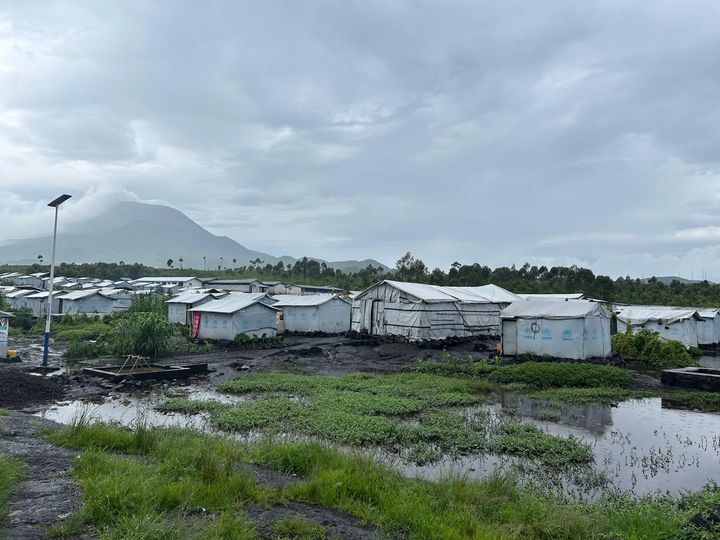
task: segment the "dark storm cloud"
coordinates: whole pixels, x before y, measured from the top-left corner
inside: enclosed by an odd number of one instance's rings
[[[610,274],[711,273],[720,257],[719,171],[720,13],[715,2],[656,2],[651,6],[621,2],[277,2],[6,3],[0,9],[0,180],[8,196],[0,203],[2,217],[23,213],[2,236],[36,232],[37,200],[59,189],[76,192],[76,219],[115,197],[160,201],[177,207],[214,232],[231,236],[254,248],[279,254],[314,255],[338,259],[376,257],[390,264],[408,248],[429,263],[446,267],[450,262],[584,264]]]

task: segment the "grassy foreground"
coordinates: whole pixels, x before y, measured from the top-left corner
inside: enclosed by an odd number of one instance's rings
[[[642,498],[615,498],[592,503],[571,503],[545,493],[538,493],[518,487],[511,477],[498,477],[480,481],[449,477],[436,482],[407,478],[391,468],[359,454],[347,453],[316,443],[261,442],[247,445],[185,429],[149,429],[143,426],[130,430],[105,424],[81,424],[45,434],[49,441],[81,450],[72,473],[83,489],[84,507],[55,532],[58,537],[90,529],[104,539],[233,539],[256,538],[257,530],[244,511],[248,503],[270,506],[294,499],[345,510],[389,536],[436,539],[583,539],[620,538],[624,539],[709,538],[720,531],[703,531],[687,524],[692,515],[709,511],[720,502],[720,490],[710,488],[682,499]],[[272,524],[275,538],[324,538],[322,526],[299,519]],[[257,484],[247,464],[254,463],[298,476],[285,488],[271,489]]]

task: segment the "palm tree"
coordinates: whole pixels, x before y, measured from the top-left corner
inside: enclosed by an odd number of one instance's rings
[[[171,259],[168,259],[166,263],[168,267],[168,268],[172,268],[174,260],[170,258]]]
[[[37,257],[39,264],[43,265],[43,260],[44,258],[42,254],[39,254]]]
[[[180,268],[182,271],[183,267],[183,263],[184,261],[182,257],[181,256],[178,260],[178,261],[180,265]]]
[[[207,260],[206,256],[203,256],[204,265],[204,269],[207,270]]]

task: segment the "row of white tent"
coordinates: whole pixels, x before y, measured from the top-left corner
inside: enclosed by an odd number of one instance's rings
[[[635,333],[644,328],[657,332],[663,339],[676,340],[688,346],[714,346],[720,343],[720,310],[654,306],[612,306],[612,311],[601,301],[585,299],[582,293],[564,294],[530,294],[518,295],[494,285],[478,287],[449,287],[385,280],[360,293],[353,300],[351,330],[381,337],[398,337],[411,341],[427,341],[458,337],[497,335],[501,337],[503,355],[531,354],[580,359],[610,356],[611,318],[614,311],[617,316],[617,330],[621,332],[630,327]]]
[[[251,337],[272,336],[285,332],[308,333],[320,332],[332,334],[346,333],[350,328],[351,306],[348,301],[335,294],[317,294],[304,296],[292,295],[270,295],[263,293],[193,289],[183,292],[167,301],[169,321],[189,326],[191,337],[203,339],[214,339],[231,340],[241,333]]]

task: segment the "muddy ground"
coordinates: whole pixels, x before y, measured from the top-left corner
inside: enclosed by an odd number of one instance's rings
[[[9,516],[0,532],[0,538],[17,539],[48,538],[47,529],[76,511],[82,504],[81,495],[69,472],[77,452],[49,444],[37,435],[39,430],[57,425],[32,415],[48,405],[65,399],[100,398],[111,393],[131,393],[144,392],[154,385],[181,386],[200,384],[216,384],[244,373],[282,370],[312,374],[339,375],[360,371],[379,372],[396,371],[427,357],[439,357],[443,352],[402,343],[383,343],[373,340],[360,340],[343,337],[289,337],[286,348],[248,351],[234,349],[220,350],[207,354],[178,356],[162,359],[163,365],[207,363],[210,370],[207,376],[187,380],[154,384],[131,381],[121,384],[83,375],[82,366],[108,362],[107,360],[72,363],[62,363],[63,343],[53,343],[50,362],[59,369],[44,377],[29,372],[41,362],[41,338],[18,338],[13,340],[14,347],[25,360],[18,364],[0,364],[0,406],[10,413],[0,417],[0,453],[16,456],[25,464],[25,476],[11,500]],[[286,505],[267,508],[250,505],[246,512],[256,523],[260,537],[271,538],[271,524],[287,517],[299,515],[325,526],[330,537],[345,538],[381,538],[377,530],[366,527],[351,515],[319,506],[289,501]],[[458,343],[447,350],[464,358],[488,358],[494,349],[494,342]],[[294,480],[267,469],[252,468],[260,484],[271,486],[285,485]],[[76,538],[93,538],[88,533]]]

